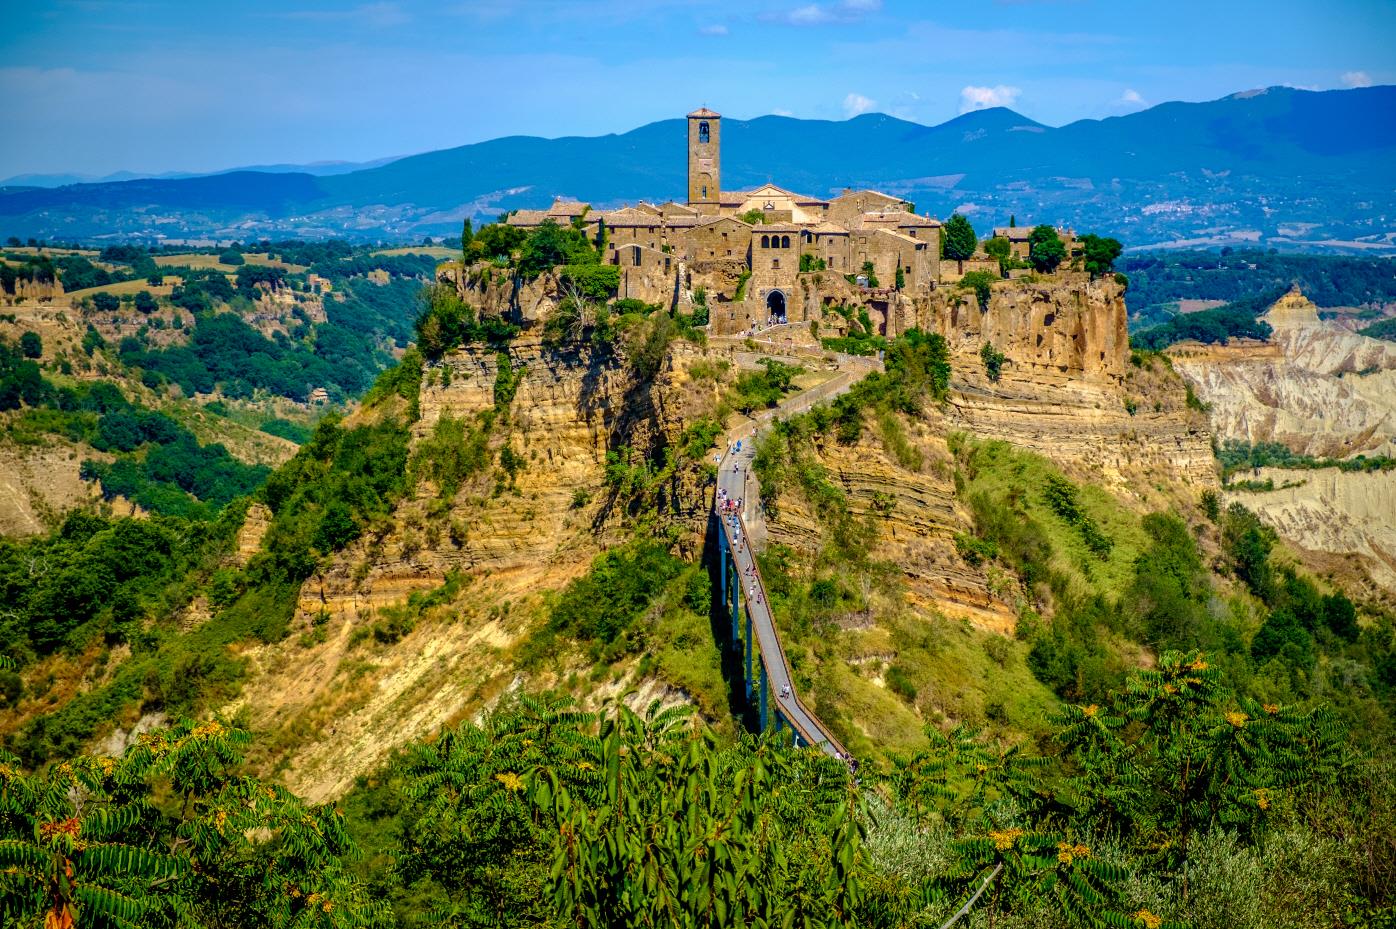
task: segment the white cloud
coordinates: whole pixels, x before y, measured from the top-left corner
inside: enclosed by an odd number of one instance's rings
[[[875,101],[861,94],[850,92],[843,101],[843,107],[846,114],[850,118],[873,110],[877,105]]]
[[[723,24],[713,24],[700,27],[699,33],[706,36],[720,37],[729,35],[729,30],[727,26]]]
[[[787,12],[782,18],[787,22],[793,25],[816,25],[830,22],[834,18],[830,10],[817,4],[810,4]]]
[[[967,86],[961,89],[961,99],[960,112],[965,113],[975,110],[1002,106],[1011,107],[1022,93],[1020,88],[1000,84],[992,87],[984,86]]]
[[[793,111],[781,108],[776,108],[772,110],[772,115],[784,117],[793,117],[794,115]]]
[[[812,3],[786,10],[764,15],[763,20],[798,26],[813,26],[839,22],[844,23],[857,21],[870,14],[878,12],[882,8],[883,0],[838,0],[830,3]]]
[[[1122,94],[1119,101],[1122,105],[1144,106],[1146,102],[1140,93],[1133,89],[1126,89]]]
[[[1359,71],[1349,71],[1342,74],[1341,78],[1344,85],[1350,88],[1362,88],[1372,86],[1373,80],[1367,72],[1358,70]]]

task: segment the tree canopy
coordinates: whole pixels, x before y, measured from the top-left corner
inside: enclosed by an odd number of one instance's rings
[[[1066,249],[1055,228],[1050,225],[1044,224],[1034,227],[1029,236],[1029,261],[1038,272],[1050,273],[1056,270],[1066,256]]]
[[[947,221],[942,228],[941,235],[943,257],[954,260],[966,260],[972,257],[978,244],[974,229],[967,218],[956,212]]]

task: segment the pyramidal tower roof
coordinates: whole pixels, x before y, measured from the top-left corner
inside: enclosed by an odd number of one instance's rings
[[[705,107],[700,108],[688,114],[688,118],[720,118],[720,114]]]

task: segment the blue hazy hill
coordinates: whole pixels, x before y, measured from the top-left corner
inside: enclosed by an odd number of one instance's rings
[[[1049,128],[1003,107],[972,112],[933,127],[876,113],[834,122],[771,116],[723,123],[723,187],[734,190],[770,181],[802,192],[829,197],[845,187],[873,186],[902,195],[937,215],[963,207],[981,228],[1005,221],[1009,214],[1112,232],[1135,244],[1184,238],[1198,230],[1257,231],[1262,239],[1287,240],[1286,224],[1310,229],[1310,238],[1378,237],[1396,206],[1396,86],[1318,92],[1273,87],[1201,103],[1166,103],[1129,115]],[[609,136],[552,138],[513,136],[400,158],[383,165],[331,175],[250,170],[196,177],[66,185],[54,188],[0,188],[0,234],[68,238],[111,233],[137,235],[160,231],[228,237],[268,234],[403,238],[449,232],[464,214],[486,219],[506,209],[545,206],[555,195],[585,199],[599,205],[683,196],[685,120],[672,118]]]

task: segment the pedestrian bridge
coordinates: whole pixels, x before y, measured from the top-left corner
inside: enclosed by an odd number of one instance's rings
[[[797,745],[818,747],[829,755],[852,761],[843,745],[801,699],[780,640],[748,528],[747,514],[756,512],[757,482],[749,480],[755,441],[778,416],[791,416],[847,391],[858,379],[881,366],[870,359],[843,359],[837,376],[788,400],[756,418],[755,426],[742,430],[741,438],[733,438],[721,459],[713,504],[713,523],[716,528],[718,547],[716,570],[723,612],[730,622],[730,646],[739,653],[743,675],[743,692],[749,704],[757,707],[761,729],[789,727]],[[742,510],[730,512],[722,505],[724,500],[743,501]]]

